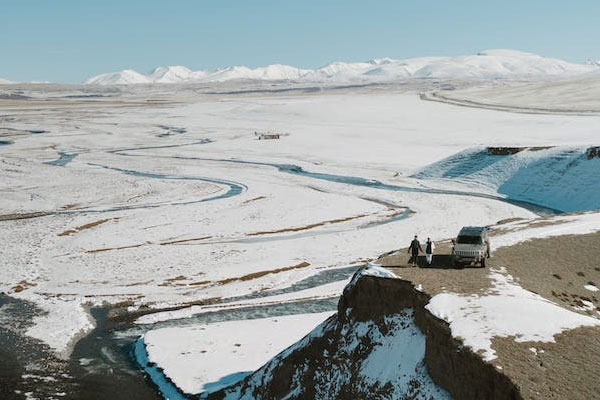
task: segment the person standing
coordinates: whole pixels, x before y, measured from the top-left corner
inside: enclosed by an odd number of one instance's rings
[[[431,241],[429,237],[428,236],[425,246],[426,261],[428,266],[432,265],[434,247],[434,242]]]
[[[416,267],[419,251],[423,251],[417,237],[417,235],[415,235],[413,240],[412,240],[408,249],[408,253],[412,254],[411,255],[411,259],[410,257],[409,263],[413,263],[411,264]]]

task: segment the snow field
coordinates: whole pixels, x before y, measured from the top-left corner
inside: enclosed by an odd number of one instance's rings
[[[414,176],[421,179],[431,179],[443,182],[448,181],[454,184],[461,182],[485,192],[502,194],[512,199],[526,201],[565,211],[586,211],[600,208],[600,158],[588,158],[586,152],[589,147],[559,147],[544,149],[527,149],[512,155],[490,155],[485,148],[473,148],[451,156],[418,171]]]
[[[516,85],[495,85],[491,88],[474,88],[451,92],[435,93],[447,99],[479,103],[485,106],[498,107],[509,107],[516,111],[531,109],[543,112],[578,112],[583,113],[593,111],[598,112],[600,108],[600,69],[582,75],[537,83],[530,82]]]
[[[249,373],[259,368],[270,359],[306,335],[316,326],[333,314],[333,312],[312,314],[304,314],[253,320],[235,321],[195,326],[187,328],[166,328],[150,331],[143,338],[150,361],[158,364],[163,370],[165,375],[169,378],[185,393],[196,394],[206,391],[215,391],[242,378]]]
[[[1,222],[0,260],[11,267],[0,270],[0,291],[35,302],[51,313],[39,319],[29,333],[65,355],[73,338],[92,327],[82,305],[129,301],[157,309],[203,299],[220,298],[233,308],[253,305],[253,301],[227,302],[228,298],[289,286],[325,268],[357,265],[390,250],[406,246],[414,234],[431,237],[434,241],[454,236],[463,225],[488,225],[507,218],[533,218],[532,212],[495,200],[459,196],[385,191],[285,174],[273,167],[190,159],[195,157],[295,164],[309,171],[363,177],[411,187],[452,185],[464,190],[484,190],[466,182],[436,182],[408,177],[416,170],[470,147],[497,145],[588,145],[596,140],[598,118],[513,114],[421,102],[415,95],[353,93],[306,96],[191,98],[175,106],[159,108],[137,105],[124,109],[108,105],[79,113],[57,109],[39,115],[30,111],[14,111],[18,120],[46,128],[52,133],[21,138],[2,148],[1,215],[30,211],[54,211],[75,204],[73,210],[88,209],[87,213],[57,214],[35,219]],[[168,204],[201,199],[225,192],[227,187],[215,183],[134,176],[88,164],[170,175],[219,179],[245,184],[246,190],[236,196],[211,202],[177,205]],[[309,297],[329,297],[341,292],[342,282],[261,301],[295,301]],[[253,130],[274,129],[291,133],[278,141],[255,141]],[[42,164],[57,157],[57,151],[79,151],[79,156],[63,168]],[[386,204],[415,211],[406,219],[382,225],[391,213]],[[192,307],[184,311],[157,315],[155,321],[186,317],[214,308]],[[159,124],[186,127],[187,133],[161,138]],[[156,207],[95,213],[114,206],[160,205]],[[190,144],[210,136],[212,143],[177,147],[147,148]],[[304,263],[309,266],[268,273],[252,279],[252,274],[284,269]],[[13,288],[22,281],[35,284],[16,294]],[[87,229],[75,229],[105,219],[109,220]],[[107,151],[145,147],[121,152],[127,156]],[[77,232],[58,237],[69,229]]]
[[[579,214],[555,216],[550,218],[547,225],[538,227],[530,226],[530,222],[526,221],[518,221],[506,224],[497,228],[501,232],[493,236],[493,249],[502,247],[511,246],[528,240],[546,238],[555,236],[572,235],[580,235],[592,233],[600,231],[600,211]]]

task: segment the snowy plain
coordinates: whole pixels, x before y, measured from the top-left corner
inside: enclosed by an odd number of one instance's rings
[[[532,83],[512,84],[506,85],[501,82],[491,87],[475,87],[454,93],[447,92],[438,94],[443,98],[465,104],[471,104],[493,108],[497,107],[516,111],[577,113],[596,112],[600,111],[600,70],[594,70],[582,75],[577,75],[569,79],[563,79]]]
[[[442,179],[438,176],[419,176],[454,155],[490,146],[560,146],[554,150],[516,155],[544,158],[568,148],[583,154],[588,147],[596,145],[600,116],[515,114],[422,101],[416,92],[393,86],[379,90],[357,88],[313,93],[253,94],[197,94],[192,91],[148,88],[102,92],[99,101],[78,103],[63,99],[45,104],[10,103],[2,106],[11,117],[3,117],[2,125],[22,133],[10,138],[14,143],[0,147],[1,175],[0,229],[5,240],[0,244],[1,264],[11,266],[0,271],[0,292],[33,302],[48,313],[38,316],[27,333],[51,346],[61,356],[67,358],[75,340],[94,326],[86,307],[126,302],[130,311],[145,309],[160,311],[137,319],[140,325],[182,319],[222,309],[336,298],[348,281],[341,278],[283,294],[277,292],[325,271],[363,265],[385,252],[406,246],[414,234],[431,237],[434,241],[453,237],[463,225],[489,225],[508,218],[534,219],[533,211],[498,199],[515,194],[499,190],[501,184],[513,178],[525,163],[512,163],[503,175],[480,174],[474,179]],[[201,391],[201,384],[219,379],[175,371],[172,378],[188,390]],[[594,195],[600,198],[599,186],[590,185],[570,198],[593,209]],[[548,200],[542,187],[527,200],[560,210],[565,196]],[[210,361],[223,376],[240,371],[232,360],[213,355]],[[166,360],[185,351],[157,345],[151,351],[151,358]],[[314,319],[291,322],[290,329],[301,335],[315,327]],[[231,341],[256,339],[240,329],[251,321],[230,322],[237,327]],[[550,232],[530,231],[498,240],[507,244]],[[269,130],[286,133],[278,140],[257,140],[253,132]],[[568,220],[595,229],[597,216],[584,214]],[[201,343],[218,342],[220,330],[206,327]],[[76,156],[64,166],[47,164],[59,158],[61,152]],[[14,219],[9,216],[36,212],[48,215],[27,219]],[[269,356],[294,341],[272,346]],[[493,195],[499,198],[474,197],[468,193]],[[157,339],[160,335],[151,331],[144,337]],[[438,68],[453,68],[446,59]],[[201,362],[204,353],[189,354]],[[48,131],[42,134],[30,134],[31,129]],[[438,191],[461,190],[461,195]],[[180,310],[160,312],[173,306]],[[187,328],[194,332],[205,325]]]
[[[150,331],[143,339],[151,362],[160,365],[166,375],[185,393],[196,394],[206,391],[215,391],[259,368],[276,355],[304,337],[315,327],[331,316],[333,312],[295,315],[252,320],[235,321],[185,328],[167,328]],[[233,380],[221,379],[233,375]],[[238,334],[244,332],[243,337]]]

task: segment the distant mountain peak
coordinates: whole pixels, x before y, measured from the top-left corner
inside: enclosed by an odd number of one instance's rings
[[[600,67],[600,60],[595,60],[589,59],[586,61],[586,65],[594,66],[596,67]]]
[[[183,66],[156,67],[150,74],[141,74],[132,70],[127,70],[99,75],[89,79],[84,83],[101,85],[218,82],[237,80],[310,82],[322,82],[333,81],[338,83],[351,82],[376,82],[415,78],[470,78],[483,79],[542,78],[552,76],[569,76],[596,71],[600,62],[590,60],[584,64],[570,63],[562,60],[544,57],[531,53],[507,49],[494,49],[481,51],[475,54],[452,57],[424,57],[399,60],[388,58],[373,59],[365,62],[350,62],[336,61],[315,69],[303,69],[287,65],[277,64],[254,68],[243,66],[236,66],[221,68],[211,71],[193,71]]]

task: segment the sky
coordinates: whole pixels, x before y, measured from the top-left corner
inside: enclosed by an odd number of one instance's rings
[[[360,61],[385,57],[397,59],[424,56],[472,54],[485,49],[506,48],[532,52],[573,62],[584,62],[588,59],[600,59],[600,1],[596,0],[477,0],[371,0],[367,1],[341,0],[161,0],[53,0],[0,0],[0,78],[16,81],[43,81],[77,83],[100,73],[131,69],[146,73],[159,66],[183,65],[195,70],[240,65],[255,67],[277,63],[313,69],[333,61]]]

